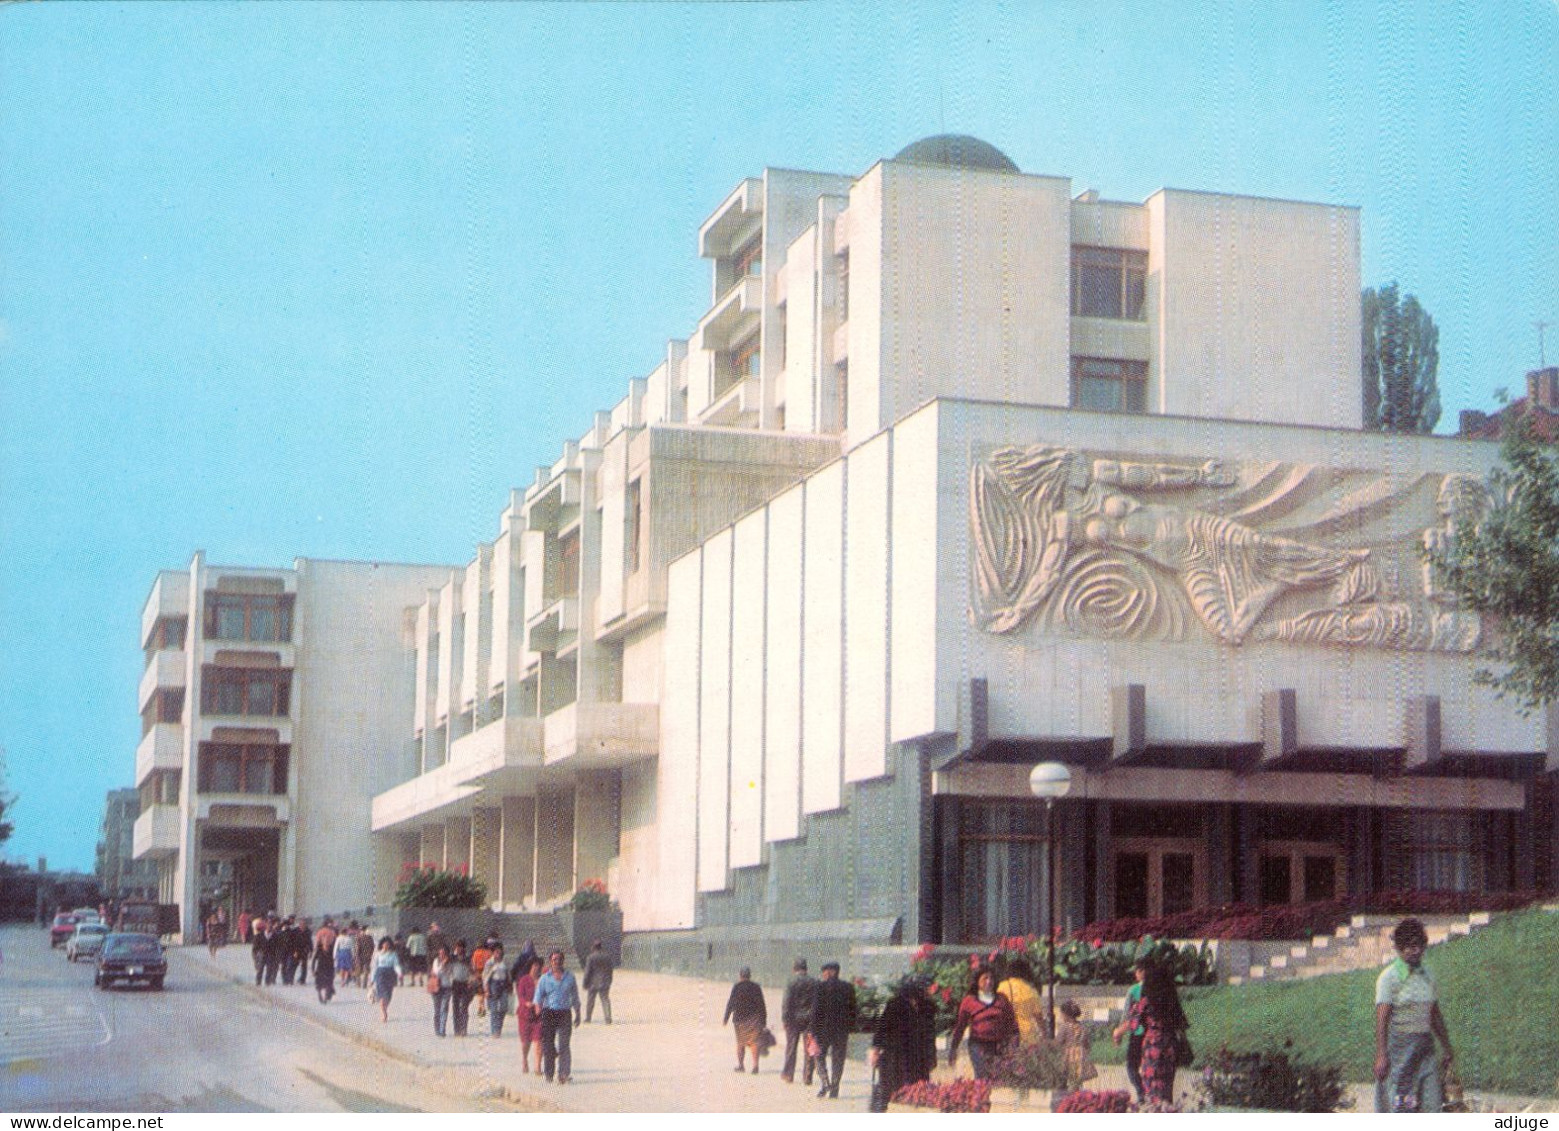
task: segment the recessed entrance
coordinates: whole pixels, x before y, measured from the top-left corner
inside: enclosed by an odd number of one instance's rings
[[[1119,838],[1112,843],[1112,866],[1114,882],[1114,916],[1119,917],[1154,917],[1178,913],[1207,904],[1207,871],[1205,847],[1199,838]]]

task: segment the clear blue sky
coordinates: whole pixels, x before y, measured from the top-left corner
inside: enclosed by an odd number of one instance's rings
[[[857,173],[923,135],[962,131],[990,140],[1029,172],[1064,175],[1113,199],[1139,199],[1165,185],[1361,205],[1365,283],[1401,280],[1441,325],[1442,430],[1537,363],[1536,319],[1559,323],[1559,12],[1552,1],[1201,3],[831,4],[23,4],[0,7],[0,727],[18,827],[5,855],[89,869],[105,792],[133,779],[140,611],[158,569],[186,567],[196,549],[217,563],[286,566],[297,556],[463,564],[493,532],[509,486],[521,486],[696,323],[708,300],[708,266],[696,259],[696,227],[738,181],[768,165]]]

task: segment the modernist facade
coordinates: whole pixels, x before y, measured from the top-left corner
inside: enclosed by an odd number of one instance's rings
[[[1489,628],[1450,601],[1422,571],[1418,549],[1488,502],[1480,481],[1498,457],[1493,444],[1360,433],[1358,212],[1350,208],[1163,189],[1140,204],[1106,201],[1057,177],[1029,175],[974,138],[934,138],[854,177],[773,169],[740,184],[698,230],[699,251],[713,266],[710,308],[660,364],[508,501],[495,539],[410,598],[400,700],[386,709],[368,821],[333,834],[372,841],[376,903],[403,862],[468,866],[503,908],[552,907],[587,878],[608,882],[640,960],[800,942],[962,941],[1041,927],[1048,838],[1056,840],[1064,923],[1235,899],[1285,903],[1392,887],[1501,889],[1551,883],[1553,749],[1547,719],[1524,718],[1472,684],[1472,652]],[[1075,784],[1048,828],[1026,776],[1043,759],[1068,763]]]
[[[185,935],[192,937],[210,900],[221,899],[231,912],[355,907],[392,880],[395,863],[367,833],[369,796],[404,775],[412,677],[406,659],[410,638],[406,609],[450,571],[445,567],[298,560],[288,570],[215,566],[196,553],[187,571],[160,572],[143,610],[141,636],[146,662],[139,693],[143,735],[135,756],[140,808],[133,830],[134,856],[156,862],[156,898],[180,906]]]

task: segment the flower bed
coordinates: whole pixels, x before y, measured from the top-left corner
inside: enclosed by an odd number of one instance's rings
[[[1122,1090],[1101,1091],[1081,1090],[1068,1095],[1055,1105],[1053,1110],[1057,1113],[1075,1114],[1080,1113],[1129,1113],[1137,1110],[1129,1093]]]
[[[947,1113],[986,1113],[990,1111],[991,1085],[988,1081],[965,1078],[942,1084],[923,1081],[901,1087],[891,1098],[891,1103],[900,1106],[932,1110]]]

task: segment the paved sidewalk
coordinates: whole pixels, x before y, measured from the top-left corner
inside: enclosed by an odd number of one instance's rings
[[[519,1042],[510,1017],[501,1040],[488,1036],[488,1019],[472,1014],[469,1037],[438,1039],[432,1029],[432,1002],[422,987],[401,986],[392,1000],[388,1025],[380,1021],[378,1007],[366,1001],[366,990],[342,988],[330,1005],[320,1005],[312,985],[255,987],[249,948],[234,945],[211,958],[204,947],[180,947],[178,957],[221,972],[259,998],[386,1055],[386,1071],[411,1071],[423,1085],[464,1097],[500,1097],[529,1110],[584,1112],[712,1112],[857,1113],[867,1110],[870,1074],[863,1060],[869,1037],[852,1037],[852,1055],[837,1100],[817,1099],[813,1089],[779,1080],[780,1048],[763,1059],[760,1073],[736,1075],[733,1030],[719,1025],[730,986],[685,977],[619,969],[612,988],[614,1025],[602,1025],[600,1017],[573,1033],[573,1079],[564,1087],[521,1072]],[[784,1037],[777,1023],[782,987],[764,987],[776,1036]]]

